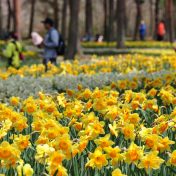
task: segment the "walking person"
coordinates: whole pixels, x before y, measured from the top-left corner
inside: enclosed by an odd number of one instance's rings
[[[139,28],[140,40],[143,41],[145,40],[146,32],[146,25],[144,21],[141,21],[140,27]]]
[[[7,44],[5,50],[4,49],[3,54],[8,60],[7,68],[8,67],[13,67],[17,69],[19,69],[21,64],[22,60],[24,60],[24,58],[22,52],[23,48],[21,42],[18,41],[18,35],[16,33],[12,32],[8,34],[7,33],[6,40]]]
[[[166,29],[164,21],[162,21],[164,20],[160,21],[157,27],[157,40],[159,41],[163,41],[166,33]]]
[[[45,66],[45,71],[47,71],[47,66],[48,62],[52,62],[51,63],[56,65],[57,53],[57,48],[59,44],[59,37],[60,37],[58,32],[54,27],[54,23],[52,19],[48,18],[41,22],[43,23],[46,30],[47,30],[47,34],[46,34],[43,42],[44,48],[44,56],[43,63]]]

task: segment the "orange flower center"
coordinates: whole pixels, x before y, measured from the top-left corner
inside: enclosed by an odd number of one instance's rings
[[[171,158],[171,162],[172,164],[176,165],[176,156],[175,156]]]
[[[9,150],[3,149],[0,151],[0,158],[5,159],[9,158],[11,156],[11,152]]]
[[[61,141],[59,144],[59,148],[62,150],[67,150],[68,149],[68,145],[65,141]]]
[[[138,160],[139,157],[137,151],[136,150],[132,150],[129,152],[130,158],[133,162],[134,161]]]
[[[111,158],[115,158],[117,155],[118,154],[114,151],[113,151],[109,153],[109,155]]]
[[[28,147],[29,142],[27,140],[25,141],[21,141],[20,144],[21,148],[23,149]]]
[[[146,145],[150,148],[152,148],[154,145],[154,141],[151,139],[147,139],[146,141]]]

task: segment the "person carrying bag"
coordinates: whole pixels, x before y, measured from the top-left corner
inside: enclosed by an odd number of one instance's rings
[[[9,35],[7,39],[7,46],[3,53],[3,54],[8,60],[7,68],[8,67],[13,67],[17,69],[20,67],[21,63],[24,59],[24,57],[22,53],[23,48],[21,44],[18,40],[17,34],[16,36],[13,32],[12,34]]]

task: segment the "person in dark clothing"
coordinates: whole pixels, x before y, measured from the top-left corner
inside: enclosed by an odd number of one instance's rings
[[[46,30],[47,30],[47,34],[46,34],[43,42],[44,48],[44,56],[43,63],[45,66],[45,71],[47,71],[47,66],[48,62],[51,62],[52,64],[56,64],[57,55],[57,51],[56,47],[57,48],[59,44],[59,35],[58,31],[54,28],[54,23],[52,19],[48,18],[41,22],[43,23]]]
[[[145,40],[146,32],[146,25],[144,21],[141,21],[140,27],[139,28],[140,40],[143,41]]]

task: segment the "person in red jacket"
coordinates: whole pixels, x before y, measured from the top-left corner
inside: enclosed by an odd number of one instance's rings
[[[159,41],[163,41],[164,39],[165,33],[166,35],[166,30],[164,21],[160,21],[157,28],[157,40]]]

